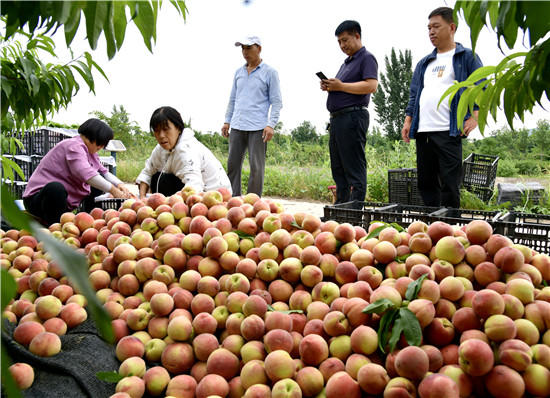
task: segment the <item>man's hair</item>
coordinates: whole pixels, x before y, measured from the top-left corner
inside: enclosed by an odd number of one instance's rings
[[[351,35],[358,33],[361,38],[361,27],[359,23],[357,21],[353,20],[345,20],[347,21],[342,22],[337,28],[335,32],[335,36],[339,36],[341,34],[345,32],[347,32]]]
[[[179,112],[173,108],[168,106],[164,106],[166,107],[161,107],[155,110],[150,120],[150,129],[152,134],[159,128],[164,129],[168,127],[168,121],[171,121],[174,125],[177,128],[182,132],[185,126],[181,116]]]
[[[456,24],[453,17],[454,10],[452,8],[448,7],[439,7],[434,10],[429,14],[428,19],[429,19],[436,16],[441,16],[442,19],[449,24]]]
[[[89,119],[79,126],[78,133],[86,137],[92,143],[94,143],[99,146],[106,146],[109,142],[114,136],[113,130],[104,122],[100,120],[95,118]]]

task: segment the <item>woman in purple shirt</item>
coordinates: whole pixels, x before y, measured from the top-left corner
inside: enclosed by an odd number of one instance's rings
[[[132,195],[120,180],[101,165],[97,152],[106,146],[113,137],[113,130],[105,123],[97,119],[89,119],[79,127],[77,136],[61,141],[48,152],[30,178],[26,189],[23,195],[23,202],[26,210],[33,215],[45,221],[50,225],[59,221],[62,213],[74,210],[86,197],[85,210],[89,212],[94,206],[94,198],[102,191],[111,193],[115,198],[130,198]]]

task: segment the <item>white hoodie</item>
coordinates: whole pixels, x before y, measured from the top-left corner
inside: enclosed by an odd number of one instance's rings
[[[146,162],[144,168],[136,179],[136,183],[144,182],[150,186],[152,177],[155,173],[160,172],[174,175],[181,179],[185,186],[190,186],[195,188],[198,192],[215,190],[222,187],[227,188],[231,193],[231,185],[226,173],[222,165],[207,147],[205,146],[195,138],[193,129],[185,128],[180,136],[176,145],[172,150],[168,151],[157,145],[149,158]]]

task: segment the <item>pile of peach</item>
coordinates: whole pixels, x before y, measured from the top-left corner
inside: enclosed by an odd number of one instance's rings
[[[224,189],[200,194],[187,188],[175,196],[151,195],[147,200],[128,199],[119,210],[95,209],[89,213],[66,213],[48,231],[86,256],[89,266],[89,281],[111,319],[116,339],[116,356],[121,361],[114,397],[168,396],[175,397],[427,397],[492,396],[497,397],[550,396],[550,256],[513,243],[509,238],[494,234],[489,223],[477,219],[462,227],[440,222],[414,222],[402,231],[388,225],[374,238],[367,235],[384,224],[374,222],[367,231],[359,226],[322,220],[313,214],[285,212],[279,202],[260,199],[255,193],[233,198]],[[3,312],[3,316],[16,324],[13,338],[38,356],[51,356],[63,349],[59,336],[87,319],[86,298],[35,238],[22,231],[10,230],[1,233],[1,265],[17,282],[17,296]],[[396,307],[406,307],[416,315],[423,335],[420,347],[410,346],[402,336],[392,352],[380,346],[378,332],[383,314],[364,313],[364,308],[380,299],[389,299]],[[32,385],[32,367],[17,363],[10,369],[21,389]],[[426,274],[415,300],[404,300],[409,283]]]

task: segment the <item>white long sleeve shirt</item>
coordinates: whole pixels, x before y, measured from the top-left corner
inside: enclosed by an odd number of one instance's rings
[[[229,189],[231,192],[231,185],[223,166],[210,150],[195,138],[193,129],[185,128],[180,136],[176,145],[172,150],[168,151],[157,145],[149,158],[146,162],[144,168],[136,179],[136,183],[144,182],[150,186],[152,177],[155,173],[160,172],[174,175],[181,179],[185,186],[193,186],[198,192],[215,190],[222,187]]]

